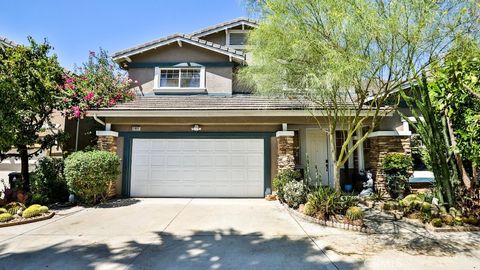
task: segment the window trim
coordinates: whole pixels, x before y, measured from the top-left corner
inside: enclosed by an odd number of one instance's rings
[[[247,34],[249,30],[233,29],[227,29],[226,32],[226,46],[236,49],[242,49],[246,48],[246,45],[231,45],[230,42],[230,34],[233,33],[242,33]]]
[[[158,92],[167,91],[186,92],[199,91],[204,92],[202,91],[206,90],[205,83],[205,67],[165,67],[159,68],[161,67],[155,67],[154,84],[153,90]],[[180,86],[181,80],[181,72],[182,68],[183,70],[190,69],[195,69],[200,70],[200,83],[199,87],[182,87]],[[161,87],[160,84],[160,72],[166,70],[179,70],[178,87],[166,86],[168,87]]]

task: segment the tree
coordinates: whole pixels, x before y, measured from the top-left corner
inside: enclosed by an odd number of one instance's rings
[[[78,119],[83,118],[88,110],[113,106],[118,103],[131,100],[135,97],[135,93],[131,90],[132,80],[128,78],[126,74],[118,68],[117,64],[112,61],[105,50],[101,49],[98,53],[91,51],[87,62],[80,67],[76,69],[74,74],[67,75],[60,94],[62,98],[62,106],[65,112],[68,117]]]
[[[63,68],[59,65],[56,55],[49,55],[52,48],[46,41],[40,45],[29,37],[29,46],[20,45],[10,48],[0,49],[0,119],[1,123],[0,132],[0,159],[11,157],[21,157],[21,172],[24,185],[24,191],[28,192],[30,188],[28,162],[29,158],[54,145],[58,134],[50,132],[53,126],[50,120],[51,113],[58,108],[59,103],[57,97],[59,86],[63,84]],[[39,146],[35,152],[29,151],[30,146]],[[19,153],[11,153],[12,145]],[[40,137],[40,132],[48,134]]]
[[[451,143],[452,149],[463,184],[468,189],[472,188],[478,177],[478,169],[480,165],[480,48],[478,41],[466,40],[462,40],[448,53],[443,62],[439,63],[436,66],[432,75],[433,82],[431,84],[432,95],[437,103],[438,110],[444,114],[447,120],[447,126]],[[472,174],[470,177],[469,170]]]
[[[250,34],[248,40],[254,62],[242,71],[243,78],[254,86],[259,93],[295,98],[309,110],[321,128],[325,128],[329,136],[331,155],[334,165],[335,189],[340,190],[340,170],[354,152],[367,138],[382,118],[395,109],[396,101],[391,95],[406,85],[416,80],[431,64],[448,50],[457,36],[466,34],[477,35],[480,27],[478,23],[479,7],[474,1],[428,1],[422,0],[380,1],[352,0],[348,1],[328,0],[261,0],[252,2],[261,7],[261,21],[259,27]],[[343,130],[345,139],[337,153],[335,142],[336,130]],[[326,128],[320,124],[323,120],[327,122]],[[355,135],[358,139],[353,143]]]

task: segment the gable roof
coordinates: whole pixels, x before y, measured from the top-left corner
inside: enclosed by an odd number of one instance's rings
[[[259,23],[255,20],[248,18],[244,17],[240,17],[240,18],[225,22],[196,31],[189,34],[193,37],[200,37],[208,35],[217,32],[230,28],[236,27],[237,26],[246,25],[252,27],[257,27]]]
[[[8,47],[13,47],[18,45],[12,41],[11,41],[4,37],[0,36],[0,45]]]
[[[169,36],[158,39],[129,48],[113,54],[112,57],[114,61],[117,61],[130,56],[150,50],[170,44],[177,42],[179,43],[184,42],[200,47],[220,53],[239,60],[245,60],[245,56],[243,52],[231,48],[226,46],[221,45],[208,41],[187,35],[178,33]]]

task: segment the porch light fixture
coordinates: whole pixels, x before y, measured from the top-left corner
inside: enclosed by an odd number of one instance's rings
[[[197,124],[195,124],[191,129],[192,131],[197,132],[201,131],[201,127]]]

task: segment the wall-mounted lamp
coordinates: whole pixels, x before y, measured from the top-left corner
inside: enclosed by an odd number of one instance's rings
[[[197,124],[195,124],[191,129],[192,131],[197,132],[201,131],[201,127]]]

